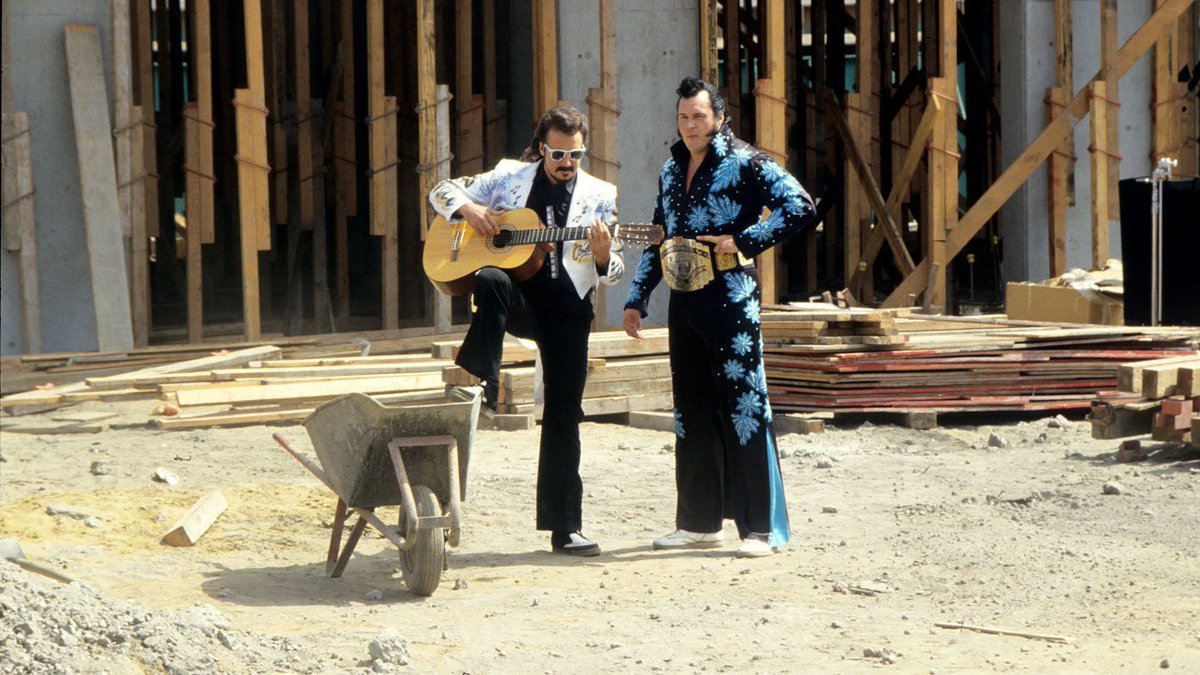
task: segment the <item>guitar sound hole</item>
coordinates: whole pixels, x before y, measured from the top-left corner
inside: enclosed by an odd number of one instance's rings
[[[506,248],[511,245],[513,237],[512,231],[508,230],[502,230],[499,234],[495,235],[491,238],[491,243],[493,248],[500,249]]]

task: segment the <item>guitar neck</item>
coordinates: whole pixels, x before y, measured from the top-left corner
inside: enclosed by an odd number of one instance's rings
[[[573,227],[550,227],[534,230],[520,230],[512,232],[510,243],[514,245],[546,243],[587,239],[588,226],[575,226]],[[619,224],[608,224],[607,226],[611,234],[619,233]]]

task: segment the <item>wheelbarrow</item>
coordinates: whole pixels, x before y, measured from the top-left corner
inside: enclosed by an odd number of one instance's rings
[[[344,395],[319,406],[303,421],[317,455],[319,465],[293,448],[281,434],[272,435],[278,444],[320,480],[338,497],[326,564],[327,576],[340,578],[367,524],[371,525],[399,549],[404,582],[413,594],[430,596],[437,588],[446,565],[446,545],[458,547],[461,528],[460,502],[465,498],[470,452],[480,407],[480,396],[455,389],[451,395],[464,400],[434,405],[388,407],[359,392]],[[399,522],[395,527],[385,524],[373,511],[383,506],[400,506]],[[354,514],[359,517],[342,545],[344,525]]]

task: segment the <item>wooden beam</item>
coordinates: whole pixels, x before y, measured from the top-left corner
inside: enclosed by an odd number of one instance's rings
[[[367,0],[367,32],[368,68],[367,83],[369,143],[369,163],[370,235],[382,236],[387,229],[387,217],[385,203],[387,169],[385,155],[386,142],[385,126],[392,121],[392,110],[387,108],[384,100],[385,92],[384,29],[383,0]]]
[[[495,163],[504,155],[507,135],[502,120],[496,86],[497,70],[496,21],[495,12],[496,0],[483,0],[483,63],[485,119],[485,141],[487,150],[485,163],[490,166]]]
[[[717,42],[718,27],[717,23],[717,0],[698,0],[699,26],[700,72],[703,80],[713,83],[718,82],[718,66],[719,60]]]
[[[928,105],[910,143],[900,171],[893,180],[893,184],[886,203],[886,213],[890,214],[899,229],[901,221],[901,204],[908,191],[932,134],[934,124],[939,118],[941,105],[936,98],[930,96]],[[866,264],[865,268],[860,265],[854,272],[849,285],[853,289],[857,289],[860,283],[870,271],[886,239],[882,223],[873,229],[863,251],[862,262]]]
[[[321,333],[331,332],[334,328],[332,304],[330,294],[328,274],[328,243],[326,184],[326,144],[333,141],[325,131],[330,127],[325,123],[327,111],[323,99],[310,99],[311,126],[318,139],[308,149],[314,170],[311,182],[313,189],[313,222],[311,254],[314,331]]]
[[[1074,93],[1073,74],[1073,17],[1071,0],[1054,0],[1055,27],[1056,69],[1057,70],[1056,85],[1062,93],[1061,103],[1065,104],[1067,97]],[[1073,146],[1073,137],[1069,137],[1064,143],[1064,150],[1066,153],[1064,171],[1067,200],[1065,204],[1069,207],[1075,205],[1075,158]]]
[[[450,179],[450,142],[449,107],[450,94],[448,85],[440,84],[436,88],[436,108],[435,115],[436,151],[433,180],[438,182]],[[427,283],[427,296],[432,302],[435,328],[440,332],[449,332],[452,322],[452,310],[451,297],[437,291],[432,284]]]
[[[241,265],[244,336],[246,340],[258,340],[261,335],[258,258],[258,225],[257,220],[260,216],[258,186],[255,174],[262,169],[254,164],[254,142],[252,138],[256,132],[265,135],[265,116],[255,106],[252,93],[247,89],[236,89],[234,99],[238,153],[239,214],[240,218],[239,240]]]
[[[314,137],[311,104],[309,10],[311,5],[307,2],[294,2],[292,14],[292,58],[288,69],[292,76],[297,150],[296,162],[299,215],[298,223],[302,231],[312,231],[314,219],[314,184],[315,180],[313,154]]]
[[[476,175],[483,171],[483,106],[482,96],[476,96],[473,87],[473,54],[472,50],[473,34],[472,30],[473,14],[473,0],[456,0],[455,22],[456,27],[455,52],[456,81],[454,91],[456,106],[456,117],[457,135],[454,154],[457,168],[456,175]]]
[[[1068,179],[1070,168],[1069,147],[1060,147],[1054,151],[1050,157],[1048,169],[1049,199],[1048,228],[1049,273],[1050,277],[1058,277],[1066,271],[1066,217],[1068,202]],[[1053,120],[1065,105],[1066,99],[1064,91],[1061,87],[1051,87],[1047,90],[1047,122]]]
[[[349,283],[349,262],[348,219],[357,214],[357,183],[355,99],[355,55],[354,0],[341,0],[338,7],[339,35],[342,58],[342,89],[335,113],[335,140],[333,156],[333,163],[336,176],[334,238],[336,276],[334,294],[337,316],[343,320],[349,317],[350,294]]]
[[[154,19],[150,0],[134,0],[133,30],[135,46],[134,59],[136,63],[135,96],[142,110],[141,122],[143,159],[140,184],[143,194],[145,237],[159,237],[157,145],[155,118],[155,85],[152,36]]]
[[[621,112],[617,95],[616,33],[615,0],[600,0],[598,10],[599,15],[600,53],[600,87],[589,88],[587,97],[591,136],[588,140],[590,162],[589,169],[593,175],[614,185],[618,183],[620,164],[618,157],[618,118]],[[601,285],[597,290],[595,298],[595,318],[592,330],[607,329],[607,286]]]
[[[975,235],[1073,129],[1074,125],[1087,114],[1090,87],[1083,87],[1061,112],[1001,175],[960,220],[958,225],[947,238],[947,260],[952,259]],[[1124,75],[1133,65],[1195,0],[1167,0],[1126,42],[1117,53],[1114,65],[1116,78]],[[929,260],[922,260],[885,301],[884,308],[903,305],[908,296],[924,290],[929,274]],[[1099,74],[1091,80],[1099,79]]]
[[[132,322],[125,250],[121,233],[121,219],[118,201],[110,118],[99,32],[95,25],[68,24],[64,27],[69,81],[80,181],[98,347],[101,351],[133,348]]]
[[[1105,83],[1105,103],[1108,107],[1106,126],[1107,143],[1105,157],[1107,164],[1107,206],[1108,224],[1110,231],[1119,227],[1119,188],[1120,168],[1119,117],[1119,85],[1120,75],[1112,73],[1114,56],[1117,50],[1117,31],[1118,27],[1117,0],[1102,0],[1101,15],[1101,27],[1100,54],[1102,79]],[[1104,258],[1095,269],[1101,269],[1108,256],[1107,235],[1104,239],[1105,249]]]
[[[437,122],[440,95],[438,89],[436,55],[434,49],[436,43],[435,6],[433,0],[417,0],[416,14],[417,48],[416,52],[417,66],[418,170],[420,217],[419,230],[422,240],[434,215],[427,198],[437,181],[437,177],[445,159],[445,169],[449,169],[448,137],[445,157],[440,156],[438,151],[439,129]],[[435,303],[435,320],[448,321],[448,316],[441,317],[441,303]],[[448,119],[443,132],[449,133]]]
[[[141,133],[139,121],[132,116],[133,95],[133,82],[131,12],[130,0],[110,0],[110,29],[113,79],[112,86],[114,122],[113,137],[118,198],[122,235],[131,240],[135,231],[144,231],[144,222],[134,226],[135,209],[133,204],[135,176],[132,170],[132,135]],[[141,346],[148,344],[150,321],[149,262],[146,255],[134,255],[132,251],[128,257],[130,307],[134,345]],[[143,208],[136,211],[144,217]]]
[[[165,544],[177,547],[194,545],[208,530],[217,519],[228,507],[228,503],[222,492],[218,489],[211,492],[200,499],[164,534],[161,541]]]
[[[826,91],[826,111],[842,138],[846,153],[859,176],[867,195],[881,220],[880,226],[892,250],[898,265],[905,274],[915,268],[912,259],[904,245],[901,232],[886,204],[873,177],[869,172],[862,154],[854,140],[848,125],[839,108],[832,94]]]
[[[532,0],[534,117],[539,117],[559,102],[558,81],[557,19],[557,0]]]
[[[728,123],[735,132],[740,132],[741,75],[740,22],[739,12],[741,0],[725,0],[723,4],[724,10],[724,22],[725,80],[726,84],[724,96],[727,102],[728,116]]]
[[[3,117],[3,221],[5,250],[18,252],[22,333],[21,351],[26,354],[36,354],[41,352],[39,277],[37,267],[37,245],[34,212],[34,197],[30,130],[28,114],[24,112],[4,112]]]
[[[770,0],[759,5],[760,39],[765,40],[763,76],[757,81],[754,93],[756,97],[755,144],[758,149],[764,151],[782,167],[786,169],[788,161],[786,150],[786,78],[784,34],[785,29],[783,0]],[[786,289],[780,287],[787,279],[780,272],[781,247],[775,246],[757,256],[763,303],[775,303]]]
[[[1110,201],[1108,197],[1110,165],[1108,161],[1109,150],[1107,130],[1108,126],[1109,107],[1106,101],[1108,83],[1104,80],[1096,80],[1090,84],[1089,104],[1090,110],[1090,140],[1092,208],[1091,213],[1092,236],[1091,259],[1092,269],[1102,269],[1109,255],[1110,247],[1109,243]]]
[[[186,254],[186,288],[187,338],[189,343],[200,343],[203,339],[202,232],[201,179],[197,168],[200,164],[200,123],[196,103],[190,102],[184,104],[183,118],[184,128],[185,187],[187,227],[185,232]]]

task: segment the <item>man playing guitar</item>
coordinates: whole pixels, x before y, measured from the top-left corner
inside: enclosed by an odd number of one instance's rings
[[[475,313],[455,363],[483,381],[484,403],[495,410],[504,333],[536,340],[544,374],[544,405],[537,486],[537,529],[552,531],[551,544],[554,551],[583,557],[599,555],[600,546],[581,535],[583,490],[579,469],[581,449],[579,427],[587,368],[588,338],[593,317],[592,297],[598,284],[614,285],[624,273],[620,242],[613,238],[606,223],[616,220],[616,187],[581,170],[587,132],[586,116],[571,106],[551,108],[539,121],[532,140],[521,161],[502,160],[491,172],[439,182],[428,196],[434,209],[451,223],[465,221],[482,237],[501,233],[497,219],[506,209],[532,208],[548,227],[589,226],[586,241],[566,241],[552,245],[541,268],[529,279],[518,282],[501,270],[487,266],[474,275]]]

